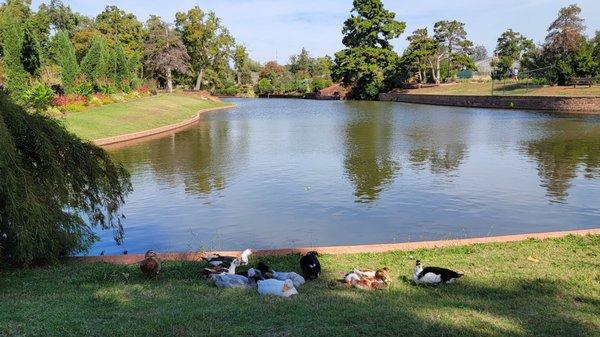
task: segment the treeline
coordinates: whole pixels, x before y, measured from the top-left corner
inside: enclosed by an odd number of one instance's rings
[[[352,97],[360,99],[374,99],[380,93],[410,82],[438,84],[455,80],[460,70],[477,70],[476,62],[488,59],[488,53],[484,46],[477,46],[469,39],[464,23],[454,20],[435,22],[432,34],[425,28],[418,29],[408,36],[409,45],[400,56],[395,52],[390,42],[404,33],[406,24],[396,19],[395,13],[385,9],[381,0],[354,0],[352,14],[345,22],[342,32],[344,36],[342,41],[346,48],[336,54],[332,71],[333,79],[350,87]],[[576,4],[560,9],[557,19],[550,25],[544,42],[538,45],[521,34],[509,29],[500,36],[490,63],[493,68],[492,77],[501,78],[523,73],[543,84],[567,85],[572,77],[600,77],[600,31],[592,39],[585,36],[584,20],[580,16],[581,10]]]

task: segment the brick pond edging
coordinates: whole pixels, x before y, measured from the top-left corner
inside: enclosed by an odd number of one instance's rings
[[[540,110],[560,112],[574,112],[581,113],[600,114],[600,97],[569,97],[547,96],[488,96],[466,95],[446,95],[424,94],[406,94],[393,92],[379,94],[379,101],[392,101],[408,103],[450,106],[485,108],[513,109],[532,110]]]
[[[259,256],[270,256],[294,254],[304,254],[309,251],[314,250],[326,254],[378,253],[387,252],[397,250],[411,250],[427,248],[435,248],[468,245],[482,243],[499,243],[523,241],[529,239],[539,239],[558,238],[570,235],[577,235],[581,236],[590,235],[600,235],[600,228],[593,229],[549,232],[520,234],[474,238],[458,239],[382,244],[355,245],[345,246],[304,247],[264,250],[253,251],[253,254]],[[95,256],[73,257],[69,259],[84,262],[102,262],[116,264],[130,264],[137,263],[145,258],[143,254],[130,254],[126,255],[117,255]],[[200,260],[206,254],[202,252],[162,253],[158,252],[161,259],[165,260],[196,261]],[[225,255],[239,255],[242,251],[222,251],[220,252],[210,252]]]
[[[200,120],[201,115],[207,112],[231,108],[235,105],[228,105],[226,106],[203,109],[197,112],[196,116],[177,123],[172,124],[152,129],[116,136],[94,140],[91,142],[98,146],[104,146],[134,140],[172,131],[180,129],[190,125]]]

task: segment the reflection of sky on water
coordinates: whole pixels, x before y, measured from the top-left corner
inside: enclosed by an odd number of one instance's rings
[[[595,227],[600,223],[600,119],[587,116],[555,116],[528,112],[440,107],[378,102],[326,102],[302,100],[236,100],[238,108],[210,114],[198,125],[176,134],[113,151],[113,155],[131,170],[134,189],[125,208],[125,244],[116,247],[109,232],[100,232],[102,239],[90,253],[118,253],[124,249],[138,253],[150,248],[166,251],[209,249],[271,248],[304,245],[327,245],[387,242]]]

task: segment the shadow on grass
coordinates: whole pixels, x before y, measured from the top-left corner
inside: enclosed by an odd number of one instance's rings
[[[321,279],[301,286],[299,295],[290,299],[260,297],[254,290],[216,289],[198,277],[205,264],[198,262],[169,262],[164,264],[161,279],[157,281],[143,279],[136,266],[119,266],[103,264],[80,264],[17,272],[5,276],[0,289],[2,307],[10,303],[13,309],[0,314],[0,335],[35,335],[43,332],[46,336],[92,335],[136,336],[140,335],[215,336],[351,336],[356,335],[387,336],[591,336],[598,332],[598,299],[569,293],[573,285],[545,278],[515,279],[509,275],[486,284],[475,275],[468,275],[455,284],[436,287],[414,286],[407,276],[400,276],[387,291],[367,292],[340,286],[331,288],[331,280],[341,278],[338,274],[326,270]],[[264,258],[275,270],[296,265],[297,256]]]

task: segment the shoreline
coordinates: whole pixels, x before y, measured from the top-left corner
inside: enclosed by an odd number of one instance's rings
[[[104,146],[127,142],[153,136],[178,130],[186,127],[194,123],[198,122],[203,114],[209,112],[232,108],[236,106],[234,104],[224,106],[204,109],[199,110],[194,117],[184,120],[180,122],[142,131],[115,136],[98,139],[90,141],[95,145],[100,146]]]
[[[600,228],[593,228],[591,229],[559,231],[517,234],[472,238],[426,241],[395,243],[339,246],[305,247],[287,248],[275,249],[253,250],[253,255],[260,256],[280,256],[294,254],[304,254],[310,251],[314,250],[320,253],[336,255],[337,254],[380,253],[395,251],[401,251],[447,247],[461,246],[485,243],[503,243],[523,241],[531,239],[539,239],[559,238],[571,235],[581,236],[592,235],[600,235]],[[144,254],[128,254],[123,255],[84,256],[70,257],[66,260],[81,262],[90,263],[132,264],[137,263],[144,259]],[[161,260],[186,261],[200,261],[207,252],[173,252],[159,253]],[[210,253],[215,253],[223,255],[239,255],[242,251],[211,251]]]

